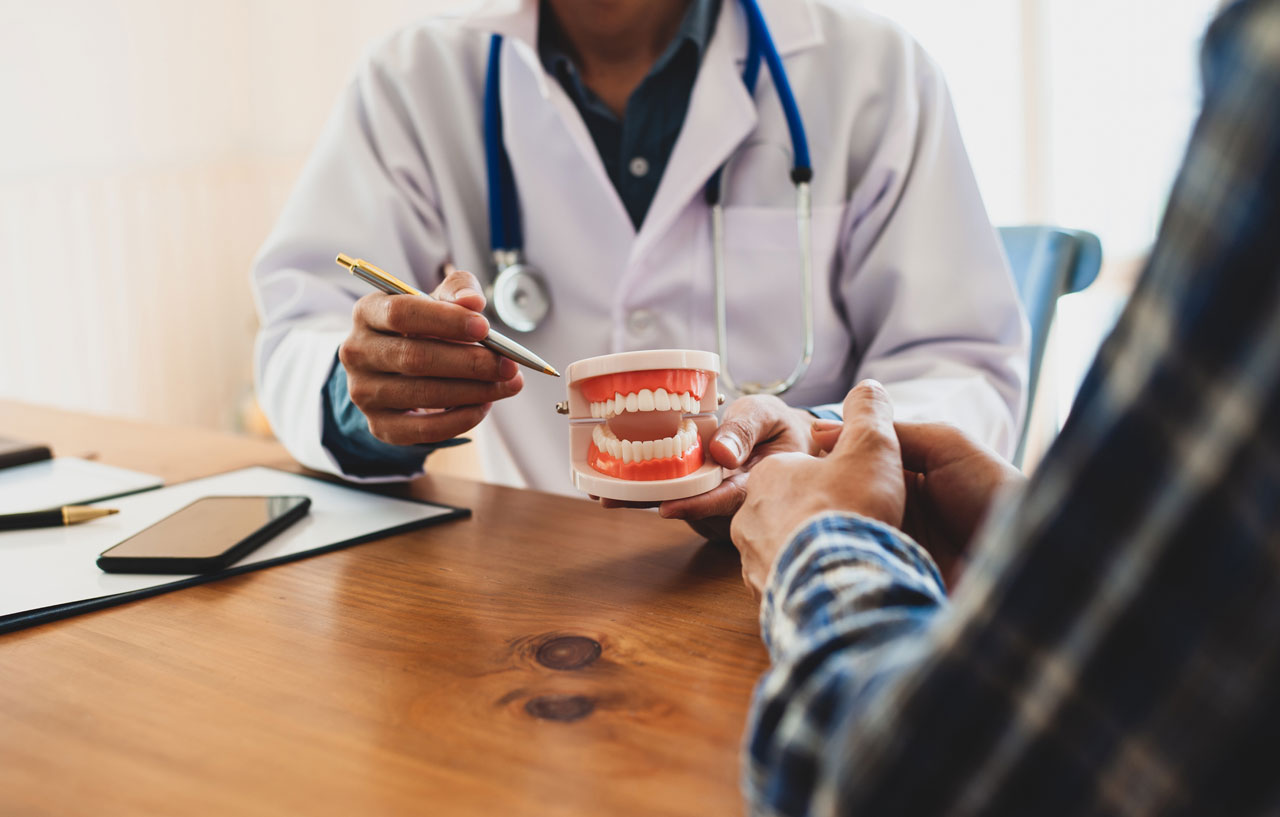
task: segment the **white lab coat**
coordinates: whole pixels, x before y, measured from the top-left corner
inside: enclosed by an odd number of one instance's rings
[[[335,109],[252,273],[262,323],[256,350],[257,393],[276,433],[299,462],[322,471],[341,472],[321,441],[322,391],[338,346],[350,330],[352,302],[370,290],[333,263],[338,251],[365,258],[431,291],[446,260],[491,281],[482,128],[482,90],[490,32],[506,34],[500,81],[506,145],[517,182],[528,260],[542,268],[552,294],[552,313],[537,331],[512,335],[562,370],[577,358],[648,348],[716,349],[710,220],[702,189],[715,169],[737,151],[727,178],[726,227],[730,355],[738,381],[774,381],[791,370],[801,350],[799,267],[787,129],[770,74],[762,70],[753,101],[740,79],[747,37],[740,5],[725,0],[692,92],[688,115],[646,219],[636,232],[611,184],[586,127],[562,87],[545,73],[536,54],[537,0],[504,0],[457,18],[430,19],[394,34],[363,61]],[[809,372],[784,399],[796,406],[837,405],[855,381],[872,376],[888,386],[898,418],[949,420],[1007,455],[1015,443],[1025,398],[1027,331],[1003,253],[980,198],[942,77],[935,66],[904,32],[861,9],[835,0],[760,0],[806,123],[813,168],[816,348]],[[523,393],[496,404],[478,432],[489,479],[569,493],[568,424],[553,408],[565,395],[565,381],[526,371]]]

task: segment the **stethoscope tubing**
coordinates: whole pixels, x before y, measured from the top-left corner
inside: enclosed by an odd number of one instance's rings
[[[495,253],[502,251],[518,253],[523,244],[522,230],[513,172],[503,142],[503,127],[499,89],[502,35],[493,33],[490,42],[484,96],[484,135],[488,189],[488,206],[491,248]]]
[[[757,0],[740,0],[748,19],[749,31],[754,32],[756,42],[768,67],[783,109],[794,151],[793,182],[810,181],[812,169],[806,133],[796,100],[776,45],[770,33]],[[804,179],[796,179],[795,175],[799,170],[808,173]],[[753,62],[749,46],[748,63]],[[749,43],[753,40],[749,34]]]

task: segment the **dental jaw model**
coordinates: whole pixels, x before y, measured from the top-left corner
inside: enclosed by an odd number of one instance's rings
[[[661,350],[623,353],[581,360],[567,367],[568,400],[558,408],[571,419],[571,477],[576,488],[594,496],[629,501],[659,501],[697,495],[718,486],[723,478],[722,470],[705,452],[716,426],[718,355],[695,350]]]

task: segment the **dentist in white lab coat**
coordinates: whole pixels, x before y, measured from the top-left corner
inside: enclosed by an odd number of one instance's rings
[[[505,0],[457,17],[433,19],[403,29],[372,50],[355,70],[252,273],[262,324],[255,353],[258,394],[275,432],[301,464],[358,480],[406,478],[421,472],[429,446],[475,430],[490,479],[569,493],[568,424],[552,407],[565,396],[564,381],[517,368],[480,347],[457,344],[484,334],[482,287],[491,280],[482,117],[486,57],[491,33],[504,34],[500,81],[505,140],[516,182],[528,260],[543,270],[553,304],[548,318],[530,334],[508,333],[561,369],[578,358],[648,348],[716,349],[710,212],[702,188],[727,159],[726,232],[729,349],[738,381],[774,381],[791,371],[803,343],[789,134],[770,74],[762,70],[753,98],[740,78],[748,39],[739,0],[722,0],[701,43],[684,119],[641,222],[620,195],[627,174],[642,164],[605,155],[561,77],[548,73],[545,26],[552,25],[594,103],[613,110],[625,129],[628,101],[695,0]],[[810,408],[836,409],[854,382],[873,377],[886,385],[899,419],[949,421],[1008,456],[1014,447],[1025,398],[1027,332],[1005,258],[981,201],[940,71],[906,34],[853,4],[834,0],[759,0],[805,121],[812,158],[815,352],[808,374],[783,398],[746,397],[731,403],[710,454],[731,467],[776,450],[813,451]],[[338,251],[366,258],[447,302],[377,294],[333,263]],[[730,516],[741,491],[727,489],[673,506],[668,516]]]

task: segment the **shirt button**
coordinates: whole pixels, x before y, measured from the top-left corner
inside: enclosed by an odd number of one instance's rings
[[[630,160],[628,167],[631,174],[638,178],[646,176],[650,168],[649,163],[643,156],[636,156]]]
[[[636,309],[629,314],[627,322],[628,329],[633,335],[642,336],[646,335],[653,328],[655,320],[653,314],[650,310],[644,309]]]

